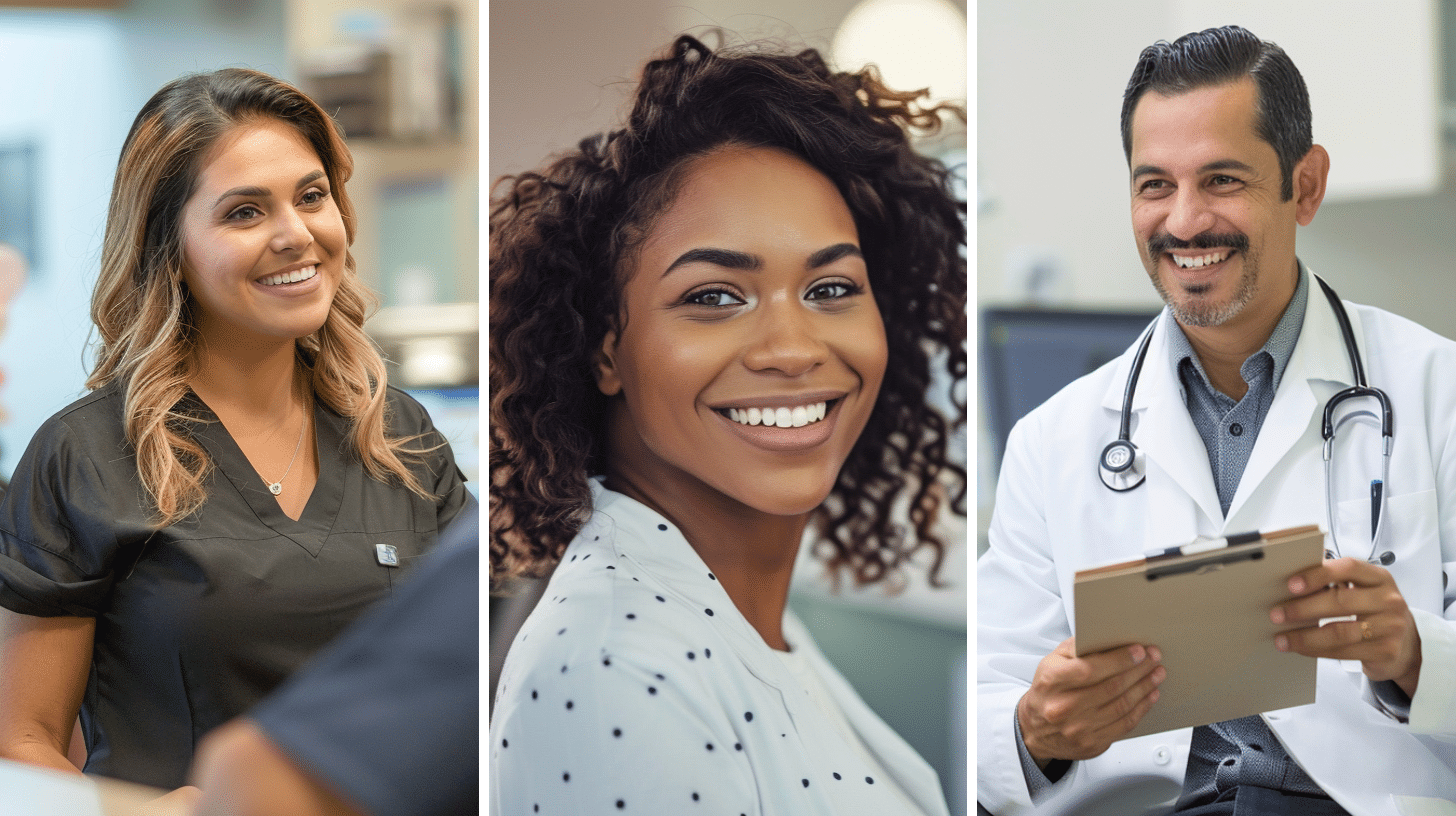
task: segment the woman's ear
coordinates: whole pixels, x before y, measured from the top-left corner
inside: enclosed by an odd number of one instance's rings
[[[618,334],[614,331],[608,331],[604,337],[601,346],[594,355],[594,369],[598,388],[606,396],[615,396],[621,392],[622,386],[620,376],[616,368],[614,353]]]

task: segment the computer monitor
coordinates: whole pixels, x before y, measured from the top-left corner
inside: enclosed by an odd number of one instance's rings
[[[1011,428],[1022,417],[1077,378],[1092,371],[1126,351],[1158,313],[1145,311],[1091,311],[1015,308],[988,308],[981,312],[981,347],[982,397],[992,441],[993,469],[998,472]],[[1109,441],[1116,437],[1116,428],[1109,428]]]

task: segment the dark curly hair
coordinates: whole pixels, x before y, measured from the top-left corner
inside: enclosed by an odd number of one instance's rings
[[[725,146],[774,147],[796,155],[832,180],[853,215],[888,343],[888,367],[873,413],[813,522],[823,537],[816,550],[835,574],[846,568],[860,585],[891,576],[921,547],[932,551],[934,583],[947,546],[931,529],[943,503],[965,515],[966,469],[947,455],[948,439],[965,424],[966,348],[965,208],[951,192],[947,168],[914,152],[907,131],[937,128],[945,112],[965,118],[960,107],[921,105],[925,92],[898,92],[885,88],[874,69],[834,73],[815,49],[788,56],[749,49],[715,51],[685,35],[676,40],[667,56],[647,64],[625,129],[592,136],[542,170],[503,178],[495,186],[490,213],[490,547],[492,583],[549,572],[591,511],[588,475],[604,472],[607,400],[597,388],[591,362],[607,331],[620,328],[622,275],[654,220],[670,203],[690,161]],[[957,416],[948,419],[926,402],[934,363],[945,367]],[[892,522],[895,507],[907,508],[913,535]]]

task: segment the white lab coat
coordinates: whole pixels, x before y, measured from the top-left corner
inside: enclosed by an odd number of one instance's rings
[[[1115,436],[1133,350],[1070,385],[1017,424],[1008,441],[989,535],[990,549],[978,564],[978,800],[998,816],[1030,812],[1031,803],[1015,745],[1013,712],[1041,659],[1072,633],[1072,580],[1077,569],[1141,557],[1145,550],[1233,532],[1326,523],[1320,427],[1323,405],[1331,395],[1353,383],[1350,364],[1332,309],[1312,280],[1303,328],[1227,514],[1222,514],[1204,446],[1186,409],[1161,323],[1153,338],[1133,402],[1132,440],[1147,457],[1147,482],[1131,492],[1113,493],[1097,476],[1098,454]],[[1443,573],[1456,572],[1456,344],[1397,316],[1369,307],[1347,305],[1370,385],[1386,390],[1394,409],[1394,440],[1383,545],[1398,556],[1389,568],[1413,612],[1423,646],[1423,666],[1408,725],[1379,712],[1358,664],[1319,660],[1316,704],[1263,715],[1290,754],[1329,795],[1355,816],[1396,816],[1416,797],[1456,800],[1456,630],[1452,621],[1456,582],[1443,590]],[[1070,798],[1119,778],[1159,776],[1181,786],[1187,762],[1191,728],[1117,742],[1099,758],[1076,762],[1057,786],[1057,799]],[[1380,477],[1378,430],[1342,427],[1335,452],[1336,522],[1343,554],[1365,557],[1370,549],[1369,479]],[[1346,403],[1359,411],[1370,399]]]
[[[501,677],[490,726],[490,813],[498,816],[606,813],[688,814],[697,812],[749,816],[879,816],[903,813],[906,807],[891,786],[894,782],[925,816],[947,816],[938,774],[860,699],[818,650],[805,627],[789,612],[784,619],[784,638],[803,655],[876,763],[867,763],[736,607],[702,560],[675,527],[654,510],[593,481],[594,514],[568,548],[544,596],[516,636]]]

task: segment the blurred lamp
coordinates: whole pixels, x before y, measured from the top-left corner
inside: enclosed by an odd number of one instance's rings
[[[878,66],[885,84],[895,90],[915,90],[930,87],[932,101],[966,99],[967,56],[967,31],[964,13],[947,0],[863,0],[849,12],[832,40],[832,57],[840,70],[857,70],[869,62]]]

